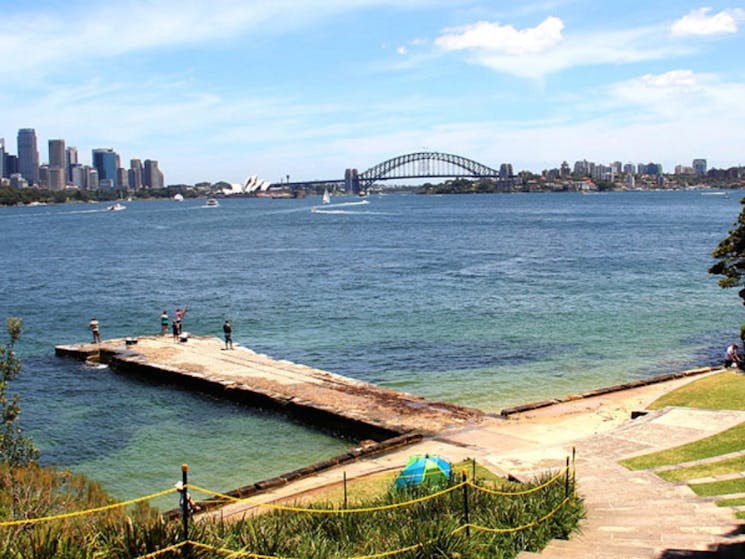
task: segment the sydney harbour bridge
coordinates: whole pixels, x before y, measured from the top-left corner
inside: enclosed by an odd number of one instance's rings
[[[510,164],[502,164],[498,170],[463,156],[445,153],[425,151],[397,156],[373,166],[361,173],[354,169],[347,169],[343,179],[316,180],[292,182],[288,181],[280,184],[274,183],[272,187],[281,187],[295,191],[300,190],[309,190],[319,186],[325,186],[340,189],[356,194],[366,191],[376,183],[384,181],[426,178],[488,178],[508,181],[512,180],[512,169]]]

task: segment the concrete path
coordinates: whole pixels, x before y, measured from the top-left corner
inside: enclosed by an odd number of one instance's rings
[[[542,559],[671,559],[681,557],[715,557],[707,555],[690,555],[695,552],[704,552],[714,545],[729,545],[740,541],[738,523],[732,509],[715,507],[714,499],[697,497],[686,485],[665,482],[650,471],[629,471],[617,463],[620,459],[686,443],[723,431],[745,420],[745,412],[713,411],[671,407],[630,421],[630,411],[642,409],[662,394],[693,379],[683,379],[660,386],[655,385],[589,400],[577,401],[504,419],[488,418],[478,425],[453,428],[411,447],[378,457],[361,461],[296,482],[257,497],[261,502],[302,502],[302,495],[311,495],[324,487],[340,484],[344,472],[349,479],[399,469],[410,455],[427,453],[440,455],[454,462],[471,458],[501,474],[526,478],[563,466],[567,455],[576,447],[578,489],[586,504],[588,517],[581,523],[581,533],[566,541],[555,540],[540,554],[522,553],[518,559],[538,557]],[[212,514],[228,518],[249,515],[262,508],[244,503],[234,503]],[[731,555],[743,559],[745,555]]]
[[[666,482],[650,471],[630,471],[618,464],[621,459],[687,443],[726,429],[745,421],[745,412],[717,411],[677,408],[668,408],[630,422],[607,432],[576,441],[578,486],[587,508],[587,517],[581,524],[581,533],[566,541],[553,540],[540,554],[522,553],[518,559],[538,557],[545,559],[585,558],[610,559],[646,559],[682,557],[745,557],[745,549],[736,549],[736,544],[745,542],[741,535],[742,523],[736,520],[732,509],[716,507],[714,498],[697,497],[686,485]],[[721,556],[712,551],[721,546]]]

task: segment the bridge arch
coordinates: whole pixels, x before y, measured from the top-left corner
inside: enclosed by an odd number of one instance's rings
[[[471,159],[457,155],[437,152],[418,152],[398,156],[380,163],[368,169],[359,175],[360,185],[368,186],[379,180],[402,179],[432,177],[451,177],[455,178],[468,177],[475,178],[498,177],[499,171]]]

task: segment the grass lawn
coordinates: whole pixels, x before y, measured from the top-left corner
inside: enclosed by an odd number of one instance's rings
[[[687,480],[716,475],[735,473],[745,471],[745,456],[741,456],[715,462],[671,470],[658,473],[659,477],[671,482]]]
[[[648,469],[665,465],[670,465],[723,455],[745,449],[745,422],[718,434],[688,444],[658,452],[621,461],[622,465],[632,470]],[[709,474],[703,471],[704,476]]]
[[[399,469],[354,479],[347,480],[347,500],[348,506],[353,506],[370,501],[387,493],[400,471]],[[342,504],[344,500],[344,488],[342,483],[329,487],[326,491],[316,492],[308,498],[301,500],[305,502],[314,502],[323,501]],[[476,478],[480,480],[486,480],[499,483],[504,487],[508,482],[477,463],[476,468]],[[473,463],[469,460],[452,465],[452,471],[459,479],[464,470],[470,480],[473,476]]]
[[[736,479],[696,484],[689,484],[689,486],[697,495],[704,496],[713,496],[745,492],[745,478],[738,478]]]
[[[740,498],[735,498],[723,499],[716,501],[716,505],[721,507],[734,506],[741,506],[745,505],[745,497],[738,497]]]
[[[718,374],[699,379],[688,384],[663,396],[650,405],[648,409],[659,409],[669,406],[677,406],[713,409],[745,410],[745,373],[729,370]]]

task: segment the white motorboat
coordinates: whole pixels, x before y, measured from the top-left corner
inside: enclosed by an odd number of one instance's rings
[[[218,207],[219,205],[219,203],[217,199],[213,198],[208,198],[206,202],[206,206],[209,207]]]
[[[126,206],[118,202],[112,205],[111,205],[106,208],[106,211],[118,211],[125,210]]]

